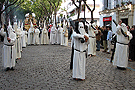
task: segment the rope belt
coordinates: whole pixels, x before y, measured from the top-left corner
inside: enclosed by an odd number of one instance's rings
[[[125,45],[129,45],[124,43],[119,42],[117,42],[117,43]]]
[[[89,36],[89,37],[93,38],[97,38],[95,37]]]
[[[79,52],[86,52],[86,50],[82,51],[75,49],[73,49]]]
[[[14,46],[12,45],[5,44],[3,45],[10,46]]]

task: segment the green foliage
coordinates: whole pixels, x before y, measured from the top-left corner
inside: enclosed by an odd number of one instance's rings
[[[0,0],[1,3],[4,3],[6,1],[4,0]]]
[[[23,8],[25,12],[29,11],[36,14],[36,17],[42,18],[44,16],[50,16],[52,13],[53,12],[55,11],[55,6],[59,5],[58,4],[58,2],[59,0],[28,0],[24,0],[24,2],[21,6],[22,10]],[[49,1],[51,2],[51,6],[49,2]],[[61,0],[59,1],[63,1]]]

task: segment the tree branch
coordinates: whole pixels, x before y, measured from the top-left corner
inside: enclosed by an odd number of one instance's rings
[[[5,7],[5,9],[1,11],[1,14],[9,7],[15,4],[18,0],[16,0],[12,3],[11,3]]]
[[[83,0],[84,3],[89,10],[92,11],[88,5],[86,4],[85,0]]]
[[[79,8],[77,5],[77,3],[76,5],[74,0],[71,0],[76,7]]]
[[[11,10],[6,14],[9,14],[16,8],[21,5],[24,1],[24,0],[22,2],[18,2],[20,3],[15,7],[11,9],[13,10]]]
[[[50,6],[52,6],[53,9],[55,9],[50,1],[51,0],[46,0],[49,2]]]

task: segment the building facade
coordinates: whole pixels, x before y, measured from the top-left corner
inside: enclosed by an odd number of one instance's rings
[[[71,19],[74,21],[76,21],[78,16],[78,12],[77,7],[73,4],[72,0],[63,0],[61,6],[62,10],[61,8],[57,13],[57,14],[59,18],[61,13],[62,14],[66,16],[66,19],[70,18]],[[99,25],[99,21],[100,15],[99,16],[100,6],[100,0],[96,0],[95,9],[93,15],[94,21],[96,25]],[[85,17],[88,23],[89,22],[91,21],[91,13],[87,8],[86,6],[85,9]],[[80,13],[80,17],[78,18],[83,19],[84,17],[84,4],[82,1]],[[90,6],[92,10],[94,6],[94,2],[90,0],[87,0],[86,2],[89,6],[89,8]],[[78,4],[77,0],[74,0],[77,5],[79,6],[79,2]]]
[[[116,30],[116,26],[113,22],[114,19],[117,23],[120,19],[121,19],[124,24],[125,22],[125,24],[130,26],[130,27],[134,25],[135,25],[135,0],[100,0],[102,1],[101,10],[99,13],[100,15],[100,26],[107,26],[105,25],[110,24],[112,26],[112,30],[115,34]]]

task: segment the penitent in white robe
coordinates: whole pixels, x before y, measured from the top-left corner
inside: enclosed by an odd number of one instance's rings
[[[89,41],[88,50],[88,55],[92,54],[90,55],[96,55],[96,35],[98,32],[98,31],[93,29],[93,27],[92,29],[90,25],[89,28],[88,33],[89,37]]]
[[[56,29],[54,25],[51,29],[50,36],[50,42],[51,44],[55,44],[56,42]]]
[[[64,29],[65,33],[64,31],[64,45],[67,46],[68,46],[68,31],[66,27],[66,24],[63,29]]]
[[[41,44],[49,44],[48,32],[46,28],[43,28],[41,36]]]
[[[82,43],[81,42],[79,39],[80,38],[84,38],[84,35],[77,34],[76,32],[73,32],[73,36],[72,43],[74,43],[74,50],[73,65],[73,78],[85,79],[85,70],[86,56],[86,52],[82,52],[87,49],[88,42]],[[80,52],[75,50],[75,49],[80,50]],[[87,36],[88,36],[88,34],[84,34]]]
[[[6,32],[4,32],[4,29],[0,31],[0,33],[3,37],[4,35],[4,44],[2,52],[2,58],[4,66],[4,68],[10,67],[8,68],[15,67],[15,61],[16,57],[15,52],[16,51],[15,48],[16,50],[15,46],[16,34],[15,33],[11,31],[9,35],[9,38],[12,40],[9,42],[8,43],[7,36]]]
[[[62,39],[63,33],[63,29],[64,28],[60,27],[58,29],[58,44],[62,45],[63,37]]]
[[[22,51],[21,47],[22,49],[21,44],[21,34],[22,36],[21,28],[18,28],[16,32],[15,31],[16,35],[16,46],[15,44],[16,48],[17,51],[15,52],[17,52],[16,57],[17,58],[21,58],[21,49]]]
[[[22,31],[22,47],[24,47],[25,49],[26,45],[26,39],[27,31]]]
[[[39,41],[39,33],[40,33],[39,29],[36,28],[34,31],[34,33],[33,44],[36,45],[40,44]]]
[[[25,40],[27,45],[28,39],[28,35],[27,37],[28,33],[26,30],[27,35],[26,33],[25,36]]]
[[[33,44],[34,32],[34,28],[33,27],[29,29],[28,33],[28,37],[27,44],[29,45]]]
[[[126,25],[122,26],[118,25],[117,28],[116,32],[117,34],[117,39],[116,48],[115,52],[113,65],[121,67],[126,68],[128,64],[128,53],[129,49],[128,51],[128,44],[132,38],[132,34],[128,31]],[[128,37],[124,37],[124,36],[121,32],[121,27],[125,33],[126,32],[129,37],[129,40]],[[127,44],[127,45],[123,45],[126,44]],[[119,42],[121,43],[118,43]],[[122,43],[124,44],[121,44]]]
[[[61,32],[60,31],[61,27],[59,27],[58,30],[57,42],[59,45],[61,41]]]
[[[61,30],[61,45],[64,45],[65,41],[64,36],[64,32],[65,32],[62,28]]]

